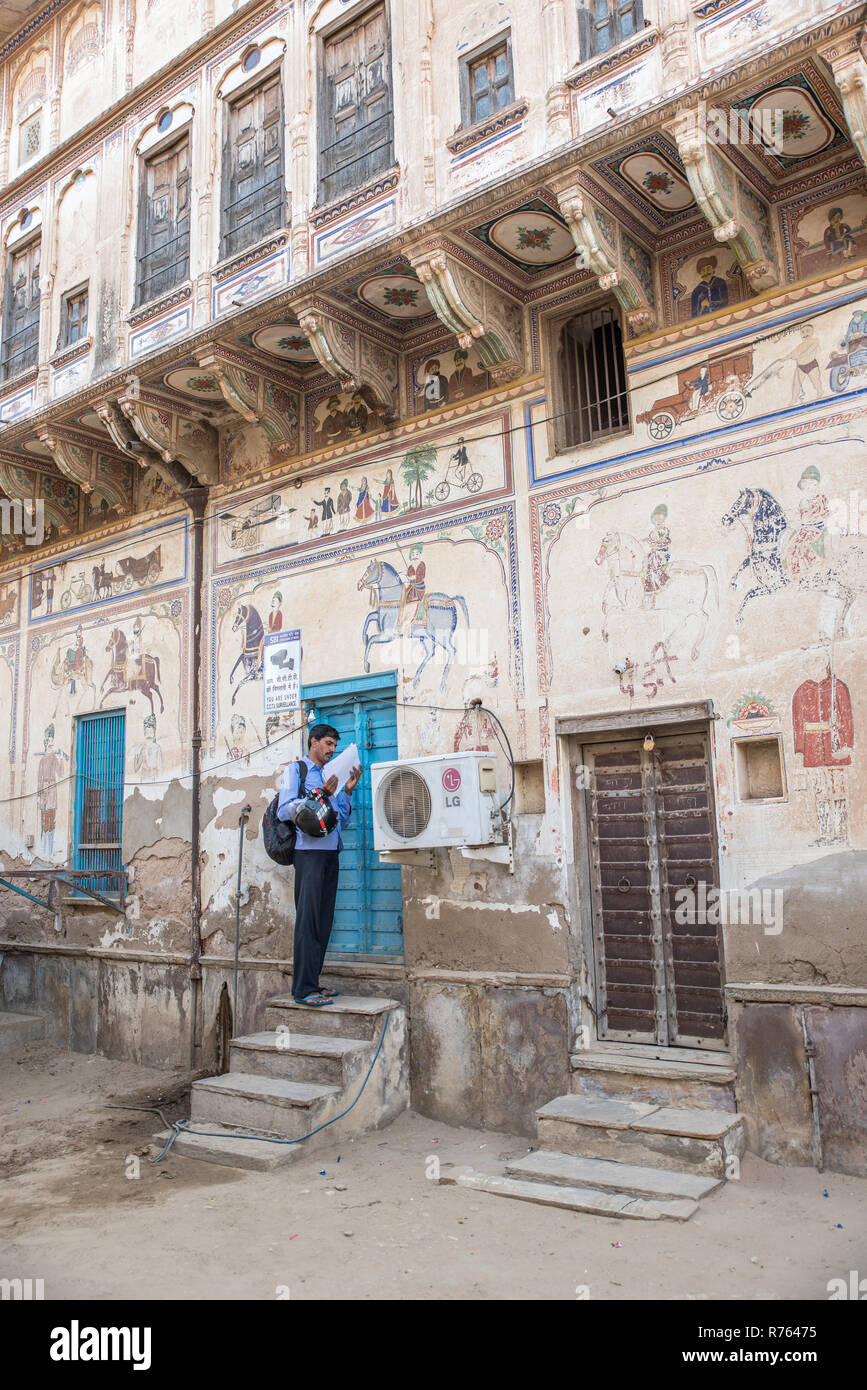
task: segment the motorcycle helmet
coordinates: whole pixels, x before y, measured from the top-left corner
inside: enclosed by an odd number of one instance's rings
[[[295,816],[295,826],[305,834],[314,837],[323,837],[330,833],[338,824],[338,817],[328,798],[319,789],[309,791],[302,803],[298,806]]]

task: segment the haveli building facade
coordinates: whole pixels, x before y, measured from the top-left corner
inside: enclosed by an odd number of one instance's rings
[[[42,0],[1,22],[0,217],[4,282],[0,375],[0,484],[7,503],[0,583],[0,699],[8,715],[0,787],[4,882],[40,896],[26,869],[103,869],[108,907],[58,882],[41,905],[2,890],[3,1005],[47,1014],[57,1042],[134,1060],[212,1066],[227,1032],[240,840],[240,1028],[254,1028],[292,956],[292,880],[263,854],[260,819],[308,712],[334,723],[374,761],[486,747],[496,753],[504,802],[512,781],[495,714],[515,755],[510,864],[444,850],[400,869],[373,854],[369,778],[362,782],[333,938],[334,975],[409,1004],[414,1106],[444,1120],[531,1132],[534,1108],[570,1086],[570,1057],[731,1054],[751,1149],[770,1158],[862,1171],[867,1062],[863,637],[867,615],[865,421],[867,210],[864,6],[808,0],[649,0],[584,8],[569,1],[239,3],[226,0]],[[262,638],[285,628],[302,631],[304,712],[264,716]],[[44,542],[14,534],[17,504],[42,503]],[[705,910],[684,918],[682,892],[697,892]]]

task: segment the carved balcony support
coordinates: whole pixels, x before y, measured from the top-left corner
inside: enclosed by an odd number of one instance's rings
[[[144,389],[134,380],[118,399],[118,405],[140,440],[157,454],[166,463],[177,462],[202,484],[208,486],[219,481],[219,457],[217,433],[194,408],[162,394]],[[175,479],[170,485],[177,487],[179,482]]]
[[[701,111],[695,108],[680,110],[671,127],[690,187],[697,202],[713,231],[715,241],[729,244],[752,290],[758,292],[771,288],[781,281],[774,254],[768,211],[761,201],[747,186],[711,140]]]
[[[441,244],[422,246],[407,254],[438,318],[456,337],[462,349],[475,349],[481,365],[490,371],[495,380],[508,380],[522,374],[524,367],[523,329],[520,306],[477,274],[465,266]]]
[[[139,465],[144,472],[152,466],[168,487],[179,494],[189,485],[190,480],[186,470],[174,461],[166,462],[157,452],[142,441],[115,401],[107,400],[96,404],[95,410],[112,440],[121,452]]]
[[[337,317],[329,306],[321,301],[311,298],[294,307],[302,331],[308,338],[313,351],[322,367],[339,382],[342,391],[369,393],[374,403],[380,407],[386,422],[393,420],[398,412],[398,388],[399,380],[397,356],[352,325]]]
[[[635,337],[656,327],[656,298],[652,258],[647,251],[625,233],[622,227],[595,204],[585,191],[573,183],[556,189],[559,205],[576,245],[579,266],[597,275],[600,288],[611,291],[624,313],[629,337]]]
[[[199,365],[213,375],[227,404],[247,422],[258,424],[271,442],[283,446],[283,455],[299,451],[299,397],[280,376],[265,372],[260,366],[248,362],[238,355],[215,348],[201,353],[198,358]]]
[[[40,428],[36,433],[49,450],[60,471],[86,493],[93,494],[97,503],[105,501],[108,508],[120,515],[128,515],[132,509],[131,477],[127,463],[100,449],[74,431],[55,426]]]
[[[863,163],[867,166],[867,57],[864,52],[867,45],[867,29],[854,34],[848,33],[833,44],[819,50],[833,72],[834,79],[839,90],[847,123],[852,140]]]

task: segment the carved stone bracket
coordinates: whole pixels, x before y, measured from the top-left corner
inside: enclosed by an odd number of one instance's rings
[[[213,375],[227,404],[248,422],[259,424],[270,441],[284,447],[284,454],[299,451],[299,397],[278,377],[232,353],[214,347],[201,353],[198,358],[199,365]]]
[[[462,349],[475,349],[481,365],[489,370],[496,380],[507,380],[523,373],[524,367],[523,327],[520,306],[479,275],[466,267],[440,243],[409,251],[408,256],[438,318],[457,338]]]
[[[74,529],[78,518],[78,489],[66,480],[47,475],[38,470],[23,466],[8,456],[0,461],[0,489],[9,499],[31,505],[37,501],[42,504],[44,521],[47,527],[55,527],[59,533],[68,533]]]
[[[394,419],[398,410],[398,386],[399,380],[397,356],[350,324],[337,317],[327,304],[312,297],[293,307],[302,330],[308,338],[319,363],[339,382],[342,390],[349,392],[362,392],[366,389],[383,411],[386,422]]]
[[[781,281],[774,253],[768,210],[760,199],[747,186],[710,138],[700,109],[681,109],[671,127],[689,184],[697,203],[713,230],[715,240],[730,246],[751,288],[756,292],[771,288]]]
[[[97,501],[105,500],[108,507],[120,515],[128,515],[132,508],[131,481],[128,464],[113,457],[71,431],[58,426],[50,427],[45,426],[37,431],[39,437],[49,450],[60,471],[86,493],[93,493]]]
[[[864,50],[867,45],[867,29],[855,34],[849,33],[833,44],[819,49],[830,67],[839,90],[846,119],[853,142],[863,163],[867,166],[867,57]]]
[[[160,393],[142,389],[137,381],[133,380],[126,391],[118,397],[118,405],[140,440],[156,453],[167,464],[176,461],[205,486],[219,482],[219,457],[217,432],[201,417],[200,412]],[[178,487],[178,479],[172,479],[171,486]]]
[[[555,189],[560,207],[577,247],[579,267],[592,271],[598,278],[600,288],[611,291],[624,312],[629,336],[635,337],[656,327],[656,298],[652,258],[649,252],[632,239],[614,219],[606,214],[575,182]]]

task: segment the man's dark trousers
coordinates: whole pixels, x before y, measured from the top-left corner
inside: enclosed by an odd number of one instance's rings
[[[310,850],[296,849],[294,863],[294,897],[296,912],[294,938],[292,994],[295,999],[300,1000],[319,990],[319,975],[323,965],[332,929],[339,874],[339,850]]]

